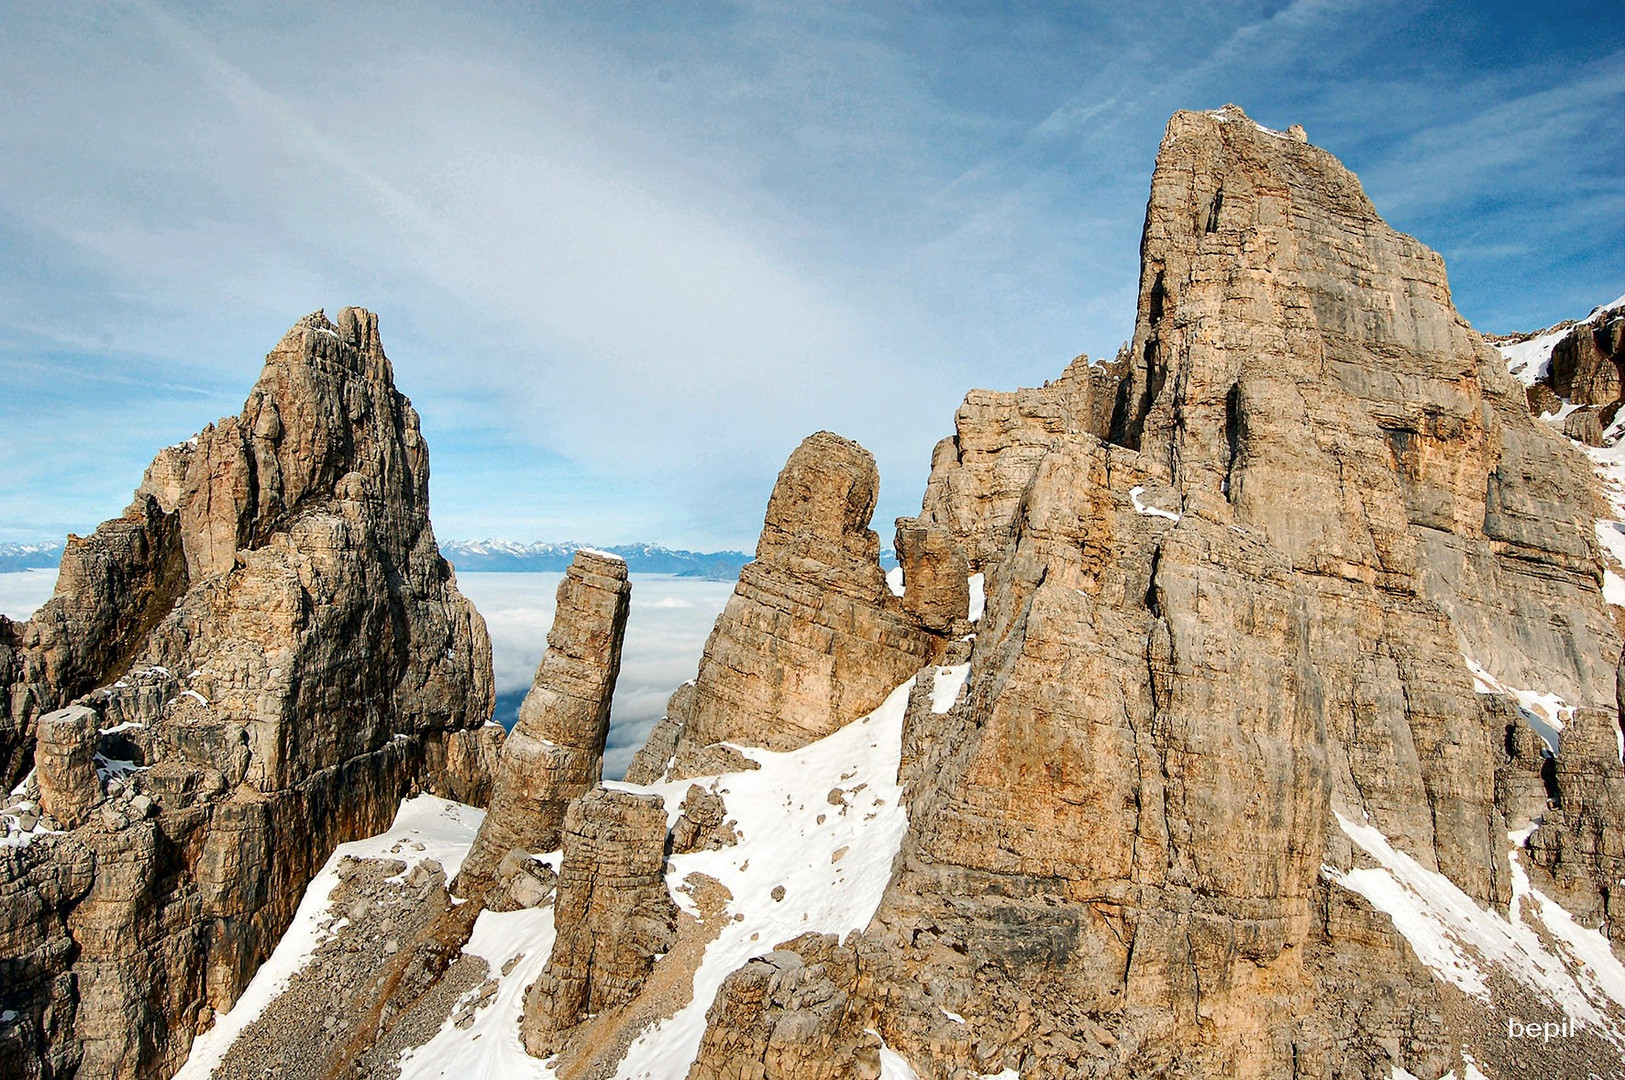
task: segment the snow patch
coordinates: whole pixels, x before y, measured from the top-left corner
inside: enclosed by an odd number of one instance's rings
[[[1135,510],[1138,514],[1162,517],[1177,522],[1182,518],[1179,513],[1152,506],[1143,502],[1141,496],[1146,490],[1144,486],[1135,486],[1130,491],[1131,499]]]
[[[909,1062],[886,1044],[882,1038],[879,1052],[880,1062],[880,1080],[919,1080],[918,1075]],[[873,1029],[867,1029],[867,1033],[880,1037]]]
[[[1573,718],[1575,709],[1558,695],[1514,687],[1502,682],[1491,675],[1473,659],[1461,654],[1474,678],[1476,692],[1484,694],[1500,694],[1512,697],[1516,700],[1520,714],[1540,736],[1554,755],[1558,752],[1561,732]]]
[[[1528,340],[1512,344],[1495,346],[1507,363],[1510,374],[1527,388],[1533,386],[1549,374],[1551,355],[1556,344],[1570,331],[1568,326]]]
[[[968,577],[968,583],[970,598],[968,618],[970,622],[979,622],[985,613],[985,578],[983,573],[979,572]]]
[[[134,761],[120,758],[111,758],[99,753],[92,760],[100,779],[104,784],[116,780],[121,780],[133,774],[147,771],[150,767],[138,763]]]
[[[1340,871],[1326,865],[1321,871],[1329,880],[1365,897],[1375,908],[1387,914],[1420,961],[1439,978],[1484,1001],[1491,1000],[1484,965],[1495,966],[1568,1014],[1576,1023],[1595,1027],[1614,1043],[1625,1047],[1625,1036],[1602,1009],[1625,1005],[1625,971],[1597,933],[1576,927],[1566,911],[1530,887],[1513,854],[1516,921],[1480,907],[1445,876],[1424,867],[1392,846],[1377,828],[1356,823],[1334,812],[1340,828],[1379,866]],[[1557,952],[1549,951],[1533,928],[1525,898],[1535,898],[1539,920],[1558,942]],[[1565,935],[1576,934],[1572,944]]]
[[[490,969],[487,977],[498,981],[496,996],[488,1005],[475,1011],[472,1025],[460,1030],[449,1016],[438,1032],[425,1045],[405,1051],[399,1060],[400,1080],[441,1080],[445,1078],[497,1077],[510,1078],[542,1077],[550,1072],[541,1060],[528,1055],[518,1035],[524,992],[544,968],[550,956],[555,936],[553,905],[504,913],[482,911],[462,952],[483,958]],[[479,992],[478,986],[468,992],[471,996]]]
[[[618,554],[600,549],[588,547],[577,549],[582,553],[596,556],[608,561],[620,563],[625,563],[625,558]]]
[[[932,691],[932,712],[938,714],[946,713],[953,707],[969,675],[970,663],[936,668]]]
[[[898,566],[886,571],[885,577],[889,589],[894,596],[901,598],[905,593],[904,572],[902,566]]]

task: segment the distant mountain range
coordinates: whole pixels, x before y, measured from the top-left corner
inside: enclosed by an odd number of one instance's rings
[[[440,545],[442,554],[460,571],[558,572],[566,570],[578,548],[597,545],[546,542],[524,543],[508,540],[487,539],[478,541],[448,540]],[[700,553],[649,544],[630,544],[598,548],[623,557],[632,572],[659,573],[715,580],[733,580],[752,556],[736,551]]]
[[[64,545],[61,541],[47,543],[26,544],[9,542],[0,544],[0,572],[13,572],[31,569],[54,569],[59,565]]]
[[[441,553],[460,571],[563,572],[579,548],[592,545],[547,542],[523,543],[509,540],[489,539],[475,541],[451,539],[440,544]],[[733,580],[751,556],[740,551],[694,552],[649,544],[628,544],[601,548],[624,558],[633,572],[669,574],[713,580]],[[0,543],[0,572],[13,572],[31,569],[55,569],[59,564],[64,545],[61,541],[48,543]],[[883,567],[895,566],[895,555],[889,548],[880,553]]]

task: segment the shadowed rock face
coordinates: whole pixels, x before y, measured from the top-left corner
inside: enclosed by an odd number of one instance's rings
[[[1383,224],[1353,176],[1321,149],[1263,130],[1235,109],[1175,115],[1161,147],[1148,205],[1136,336],[1118,362],[1030,392],[968,395],[953,439],[938,447],[920,521],[947,530],[988,583],[966,699],[944,715],[904,721],[910,827],[886,900],[856,947],[856,971],[825,965],[811,1004],[775,990],[796,963],[775,961],[731,979],[714,1007],[705,1045],[760,1053],[766,1016],[784,1062],[814,1043],[849,1047],[871,1025],[926,1076],[1019,1069],[1024,1076],[1159,1075],[1274,1077],[1444,1073],[1472,1011],[1418,963],[1384,916],[1321,875],[1355,865],[1355,852],[1333,814],[1372,824],[1424,867],[1442,872],[1481,905],[1504,905],[1510,893],[1507,832],[1547,813],[1526,857],[1545,888],[1618,938],[1625,772],[1617,753],[1619,636],[1603,602],[1591,526],[1599,507],[1588,462],[1533,420],[1501,360],[1454,311],[1440,257]],[[1506,696],[1476,693],[1464,653],[1508,685],[1548,690],[1579,706],[1555,770],[1562,808],[1547,810],[1535,737]]]
[[[1553,347],[1548,378],[1550,386],[1562,398],[1578,405],[1606,407],[1605,425],[1612,420],[1625,393],[1625,382],[1620,374],[1625,365],[1625,309],[1615,308],[1574,327]]]
[[[484,798],[495,753],[489,644],[481,618],[459,594],[427,517],[428,456],[412,406],[395,388],[373,314],[352,307],[331,322],[319,313],[301,320],[271,352],[242,412],[157,455],[125,516],[68,543],[55,595],[29,623],[7,626],[0,669],[9,679],[0,753],[13,781],[38,756],[37,793],[78,829],[0,852],[0,1004],[20,1017],[0,1031],[0,1056],[25,1075],[167,1076],[183,1061],[195,1030],[233,1002],[293,914],[306,882],[335,845],[387,826],[401,797],[417,783],[452,797]],[[80,758],[97,752],[141,768],[125,777],[88,780]],[[76,721],[38,721],[39,713],[77,699]]]
[[[629,769],[628,777],[653,778],[666,770],[665,746],[676,748],[675,774],[696,775],[708,770],[695,754],[721,741],[785,751],[806,745],[878,706],[888,693],[939,652],[941,640],[914,620],[890,592],[878,562],[879,540],[869,527],[880,483],[873,457],[859,445],[830,432],[810,435],[791,455],[771,494],[755,561],[745,567],[735,591],[710,636],[694,685],[679,690],[668,706],[668,723]],[[682,728],[675,742],[669,737],[672,723]]]
[[[600,781],[612,699],[618,673],[632,590],[625,561],[588,551],[578,551],[560,584],[546,651],[520,709],[518,721],[505,742],[487,816],[458,877],[457,890],[466,897],[480,897],[491,887],[498,866],[512,851],[541,852],[557,850],[567,806]]]

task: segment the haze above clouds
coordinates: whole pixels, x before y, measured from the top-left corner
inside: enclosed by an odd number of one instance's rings
[[[931,451],[967,387],[1036,385],[1081,351],[1108,356],[1131,331],[1139,228],[1156,144],[1171,111],[1236,103],[1273,128],[1296,122],[1358,173],[1382,214],[1446,255],[1458,306],[1481,329],[1536,328],[1625,292],[1625,31],[1615,6],[1334,2],[1067,7],[873,4],[208,5],[135,0],[107,5],[6,5],[0,19],[0,459],[0,540],[47,540],[119,512],[155,450],[240,407],[265,352],[302,313],[352,303],[376,309],[401,387],[417,404],[431,448],[437,534],[751,549],[772,478],[797,440],[827,426],[875,451],[885,483],[876,527],[916,510]]]

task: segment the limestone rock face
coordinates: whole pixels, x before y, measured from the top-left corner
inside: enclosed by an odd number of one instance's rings
[[[1441,259],[1383,223],[1353,177],[1320,148],[1261,128],[1234,108],[1173,117],[1162,146],[1148,204],[1136,336],[1110,369],[1071,368],[1058,385],[1011,395],[970,394],[934,463],[920,519],[947,531],[988,584],[966,699],[944,714],[904,720],[910,825],[885,901],[861,940],[848,1009],[925,1074],[1331,1076],[1446,1072],[1469,1011],[1413,958],[1386,917],[1327,878],[1364,860],[1337,819],[1368,824],[1483,906],[1506,905],[1512,891],[1507,836],[1554,800],[1522,864],[1618,940],[1613,882],[1620,876],[1617,662],[1621,641],[1599,591],[1601,572],[1591,528],[1600,507],[1590,469],[1567,442],[1535,422],[1501,360],[1453,310]],[[785,1000],[786,1016],[759,1023],[776,970],[739,975],[707,1039],[754,1047],[756,1029],[830,1031],[818,1006]],[[1501,684],[1553,692],[1577,708],[1552,771],[1511,697],[1478,691],[1469,659]]]
[[[1123,373],[1127,368],[1126,354],[1107,364],[1093,364],[1081,355],[1058,378],[1042,387],[1007,393],[973,389],[955,415],[955,435],[937,443],[920,519],[948,528],[960,540],[970,572],[980,571],[1006,543],[1020,501],[1035,467],[1051,447],[1071,434],[1090,433],[1104,438],[1109,429]]]
[[[493,883],[495,871],[511,851],[540,852],[557,850],[568,805],[600,781],[612,699],[619,668],[632,590],[625,561],[586,550],[578,551],[559,586],[548,646],[521,707],[517,723],[505,742],[488,812],[455,886],[461,894],[475,899]]]
[[[663,877],[667,828],[662,798],[597,787],[570,803],[564,825],[562,857],[555,903],[556,940],[546,968],[526,992],[522,1038],[529,1053],[543,1058],[561,1049],[570,1029],[584,1019],[629,1002],[643,985],[657,955],[666,952],[674,942],[677,911]]]
[[[200,1011],[228,1009],[292,916],[308,879],[336,844],[383,829],[414,784],[445,793],[479,791],[489,778],[467,774],[487,758],[492,691],[488,637],[437,549],[427,516],[428,458],[415,411],[397,389],[371,313],[348,308],[332,323],[319,313],[301,320],[271,352],[242,412],[157,455],[126,514],[67,544],[54,596],[29,623],[3,627],[0,757],[13,778],[34,765],[41,799],[74,831],[8,848],[0,867],[0,996],[16,1020],[0,1027],[0,1056],[27,1076],[134,1077],[169,1075],[186,1056]],[[70,713],[40,716],[74,700]]]
[[[856,950],[840,944],[832,935],[804,935],[765,955],[754,958],[726,978],[707,1014],[707,1029],[687,1080],[726,1080],[747,1076],[771,1080],[873,1080],[881,1075],[878,1039],[862,1030],[851,990],[857,979]]]
[[[940,638],[914,620],[890,592],[878,562],[879,540],[869,527],[880,483],[873,456],[855,443],[825,431],[808,437],[792,454],[774,486],[755,560],[744,568],[733,595],[710,635],[695,684],[673,696],[667,717],[681,727],[674,751],[726,742],[786,751],[815,740],[876,707],[890,691],[940,650]],[[652,759],[636,765],[637,775],[647,775],[656,765]]]
[[[949,632],[969,614],[968,568],[963,552],[952,533],[942,526],[916,519],[899,518],[896,522],[895,549],[904,578],[903,607],[923,626],[941,632]]]

